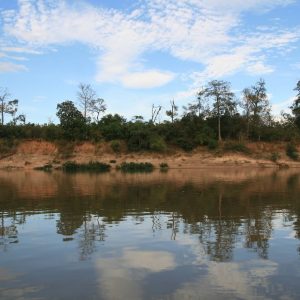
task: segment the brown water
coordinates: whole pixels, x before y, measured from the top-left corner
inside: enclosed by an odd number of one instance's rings
[[[118,173],[100,174],[75,174],[28,172],[0,172],[0,299],[300,299],[300,170],[279,171],[258,169],[210,169],[134,175],[123,175]]]

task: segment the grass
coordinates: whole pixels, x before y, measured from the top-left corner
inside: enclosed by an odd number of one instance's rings
[[[62,165],[62,170],[66,172],[106,172],[110,171],[111,167],[109,164],[98,162],[91,161],[88,163],[77,163],[72,161],[68,161]]]
[[[144,172],[152,172],[154,169],[154,165],[148,162],[140,163],[131,162],[127,163],[128,162],[125,162],[123,163],[117,167],[117,169],[122,171],[123,172],[129,173]]]

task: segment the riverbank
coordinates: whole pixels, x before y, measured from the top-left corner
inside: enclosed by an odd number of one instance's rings
[[[156,168],[162,163],[166,163],[172,169],[196,169],[206,167],[236,167],[245,166],[256,167],[283,168],[287,167],[294,168],[300,168],[300,162],[291,160],[286,154],[286,143],[244,143],[246,151],[242,149],[230,150],[222,148],[208,151],[207,147],[200,147],[190,152],[186,152],[174,148],[164,153],[144,152],[133,153],[122,149],[118,152],[114,152],[108,143],[91,143],[87,142],[72,144],[59,144],[43,141],[20,141],[10,152],[0,153],[0,169],[33,169],[50,164],[55,168],[60,168],[66,161],[74,161],[78,163],[86,163],[90,161],[97,161],[109,164],[114,167],[124,162],[151,162]]]

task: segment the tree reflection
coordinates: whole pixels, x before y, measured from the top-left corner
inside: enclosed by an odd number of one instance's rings
[[[96,251],[98,246],[106,240],[108,224],[113,225],[122,222],[130,216],[134,224],[147,224],[154,234],[159,231],[168,231],[170,240],[176,241],[182,235],[197,235],[200,244],[204,247],[206,255],[213,261],[229,261],[233,259],[234,251],[237,246],[246,248],[257,253],[258,257],[268,259],[269,241],[271,237],[274,223],[273,218],[275,213],[285,211],[281,218],[288,217],[293,223],[297,238],[300,239],[300,223],[299,174],[275,173],[271,176],[257,179],[246,179],[242,181],[230,181],[214,180],[207,182],[180,181],[177,185],[173,183],[174,178],[166,179],[158,183],[149,181],[135,181],[133,176],[130,180],[112,180],[106,184],[100,185],[99,181],[102,177],[83,176],[79,177],[69,176],[51,178],[51,183],[55,182],[55,187],[57,192],[54,196],[49,192],[46,198],[18,196],[14,182],[3,179],[0,201],[0,215],[1,219],[0,236],[0,246],[7,251],[9,243],[18,242],[18,226],[25,223],[27,217],[39,213],[47,214],[55,212],[57,234],[62,235],[62,240],[67,241],[73,239],[78,243],[79,258],[83,260],[87,259]]]

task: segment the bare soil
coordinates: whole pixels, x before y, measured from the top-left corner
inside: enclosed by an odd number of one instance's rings
[[[54,168],[60,166],[67,161],[74,161],[79,163],[83,163],[91,161],[99,161],[105,163],[110,163],[113,167],[123,162],[149,162],[158,167],[160,163],[167,163],[171,169],[196,169],[208,167],[235,167],[248,166],[277,168],[294,167],[300,167],[300,162],[296,162],[287,157],[285,153],[286,144],[282,143],[247,143],[246,146],[250,150],[250,154],[239,153],[235,152],[225,152],[220,150],[210,151],[205,147],[199,147],[191,152],[185,152],[175,148],[165,153],[152,153],[148,152],[130,153],[123,151],[120,153],[114,153],[108,143],[90,143],[88,142],[75,144],[69,143],[61,144],[57,144],[44,141],[21,141],[12,153],[0,155],[0,169],[33,169],[50,163]],[[275,163],[271,159],[272,153],[277,153],[280,157]]]

